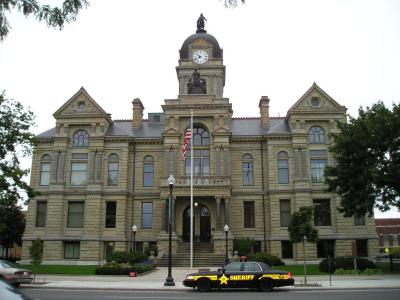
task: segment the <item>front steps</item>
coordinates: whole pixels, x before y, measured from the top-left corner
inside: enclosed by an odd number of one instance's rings
[[[218,255],[214,254],[214,249],[212,243],[204,243],[200,242],[193,245],[193,267],[223,267],[225,260],[225,255]],[[190,267],[190,243],[181,243],[177,252],[177,253],[172,255],[171,263],[172,267]],[[166,252],[161,259],[157,265],[163,267],[168,267],[168,252]]]

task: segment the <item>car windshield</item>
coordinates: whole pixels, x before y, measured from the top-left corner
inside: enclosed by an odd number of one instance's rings
[[[10,262],[6,261],[0,261],[1,266],[4,268],[17,268],[17,266],[16,266]]]

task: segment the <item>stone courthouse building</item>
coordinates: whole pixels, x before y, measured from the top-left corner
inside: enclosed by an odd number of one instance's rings
[[[216,39],[200,26],[196,33],[185,39],[179,51],[180,57],[176,68],[179,90],[177,99],[165,99],[159,112],[144,114],[145,104],[139,98],[132,101],[132,119],[115,121],[82,87],[54,113],[55,127],[37,136],[38,142],[33,155],[31,184],[40,194],[29,202],[26,229],[23,239],[23,260],[29,259],[29,247],[33,239],[40,238],[43,242],[43,262],[48,263],[73,262],[79,264],[99,263],[112,251],[131,251],[133,242],[132,226],[137,225],[135,249],[138,251],[156,244],[161,254],[166,252],[168,241],[167,226],[169,189],[166,181],[171,173],[176,179],[173,191],[172,213],[173,247],[174,253],[188,244],[190,229],[190,150],[185,160],[181,159],[183,139],[193,110],[194,173],[193,188],[195,241],[209,246],[209,256],[224,254],[225,248],[224,224],[229,224],[229,254],[233,252],[233,238],[248,238],[256,240],[255,251],[266,251],[287,260],[303,260],[302,247],[289,243],[287,227],[290,215],[301,207],[313,205],[315,209],[314,222],[320,233],[320,240],[317,244],[307,243],[307,259],[314,261],[327,255],[351,255],[355,250],[359,256],[374,256],[379,248],[373,218],[345,218],[337,212],[339,200],[337,195],[325,192],[323,172],[325,166],[334,163],[328,149],[332,141],[328,134],[339,132],[336,121],[346,121],[346,109],[314,83],[287,112],[285,117],[270,117],[269,108],[274,102],[262,95],[259,101],[259,116],[254,118],[234,118],[232,104],[224,95],[226,68],[223,61],[223,51]]]

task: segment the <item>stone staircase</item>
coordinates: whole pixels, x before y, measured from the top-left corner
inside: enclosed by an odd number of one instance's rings
[[[204,243],[200,242],[193,245],[193,267],[219,267],[224,265],[225,259],[225,255],[218,255],[214,254],[214,249],[212,243]],[[190,243],[181,243],[176,254],[173,253],[171,261],[172,267],[190,267]],[[161,259],[157,265],[163,267],[168,267],[168,252],[166,252]]]

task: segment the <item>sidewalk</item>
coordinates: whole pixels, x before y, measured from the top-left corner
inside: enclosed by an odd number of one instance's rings
[[[172,273],[175,283],[175,287],[165,287],[164,283],[168,273],[168,268],[161,267],[150,273],[140,276],[132,278],[125,276],[103,276],[99,275],[83,276],[47,275],[39,275],[35,278],[39,284],[26,284],[22,287],[47,288],[74,289],[112,289],[135,290],[191,290],[191,288],[184,287],[182,283],[187,273],[197,272],[197,269],[190,270],[189,268],[173,268]],[[304,276],[295,276],[295,287],[283,287],[284,289],[299,290],[347,289],[365,289],[388,288],[400,288],[400,275],[357,276],[332,276],[332,283],[330,286],[329,276],[307,276],[307,280],[308,286],[303,286]]]

